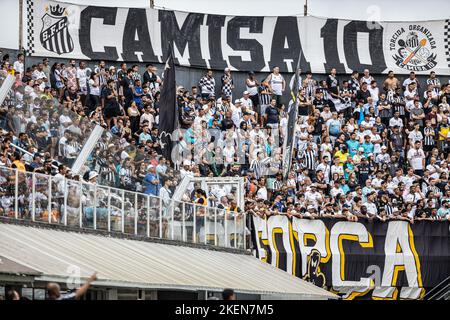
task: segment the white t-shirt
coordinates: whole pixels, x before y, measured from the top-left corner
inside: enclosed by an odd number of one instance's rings
[[[403,127],[403,122],[401,118],[395,119],[396,118],[391,118],[389,122],[389,126],[391,127],[398,126],[401,128]]]
[[[247,111],[252,110],[253,110],[253,104],[251,99],[250,98],[246,99],[245,98],[241,98],[241,102],[242,106],[245,106]]]
[[[405,103],[406,101],[405,107],[408,109],[412,108],[414,104],[414,99],[411,99],[411,98],[414,98],[416,96],[417,92],[418,91],[414,90],[412,92],[407,89],[406,89],[404,93],[405,99]],[[412,100],[409,100],[405,98],[409,98]]]
[[[266,187],[261,187],[257,192],[257,193],[256,197],[260,199],[267,200],[268,198],[267,190]]]
[[[424,169],[422,160],[425,159],[425,155],[423,150],[421,149],[417,149],[413,148],[408,151],[407,157],[410,162],[411,166],[414,170],[422,170]]]
[[[417,141],[422,141],[423,139],[423,135],[420,131],[416,131],[414,130],[410,132],[408,136],[409,140],[411,140],[413,144]]]
[[[369,75],[369,77],[367,78],[364,76],[362,77],[360,81],[361,81],[361,84],[365,82],[365,84],[366,82],[369,87],[370,85],[370,84],[374,79],[373,77]]]
[[[24,66],[23,62],[17,61],[15,61],[13,65],[13,67],[16,72],[21,74],[22,76],[24,72]]]
[[[372,215],[377,215],[378,211],[377,213],[377,208],[375,204],[371,202],[366,202],[365,205],[367,209],[367,212]]]
[[[317,209],[318,205],[319,202],[322,198],[321,194],[318,192],[307,191],[305,194],[305,200],[312,205]]]
[[[91,79],[89,80],[90,88],[90,93],[91,95],[100,96],[100,87],[98,86],[94,86],[95,82],[93,79]]]
[[[43,71],[39,71],[37,68],[32,74],[32,79],[35,80],[42,79],[46,78],[46,76],[44,72]]]
[[[87,90],[87,85],[88,81],[87,70],[89,69],[79,69],[79,68],[77,69],[76,78],[79,79],[79,84],[82,92],[83,91]]]
[[[370,93],[372,99],[374,103],[377,103],[379,99],[379,88],[377,87],[373,88],[370,86],[369,85],[368,90]]]
[[[413,83],[417,83],[416,79],[410,80],[412,79],[408,78],[403,81],[403,85],[406,89],[407,88],[409,84],[415,82]]]
[[[426,167],[426,169],[430,171],[430,177],[436,179],[438,179],[440,175],[440,174],[437,170],[438,167],[439,169],[439,166],[435,164],[434,165],[430,164],[429,163]]]
[[[378,141],[382,139],[378,133],[375,134],[371,134],[370,136],[371,138],[371,142],[374,143],[374,148],[373,152],[376,153],[380,153],[381,151],[381,147],[380,143],[376,143],[373,141]]]

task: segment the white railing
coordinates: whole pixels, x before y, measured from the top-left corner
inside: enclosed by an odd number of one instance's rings
[[[246,250],[245,231],[245,213],[236,213],[217,208],[208,207],[192,203],[170,200],[164,200],[158,197],[141,193],[47,175],[30,172],[24,172],[14,169],[0,166],[0,216],[5,216],[10,218],[87,229],[108,231],[160,239],[175,240],[190,243],[197,243]]]

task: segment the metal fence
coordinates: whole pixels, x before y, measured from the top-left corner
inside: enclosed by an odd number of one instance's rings
[[[10,218],[87,229],[110,231],[161,239],[174,240],[190,243],[197,243],[244,250],[246,246],[245,235],[245,213],[237,213],[187,202],[175,201],[141,193],[94,184],[71,180],[62,177],[29,172],[24,172],[14,169],[0,166],[0,216],[6,216]]]

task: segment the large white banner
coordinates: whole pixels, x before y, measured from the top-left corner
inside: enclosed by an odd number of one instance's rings
[[[334,66],[339,73],[348,73],[354,70],[370,69],[372,73],[386,73],[391,70],[402,75],[414,71],[420,74],[427,74],[431,71],[444,75],[450,75],[449,34],[450,20],[405,22],[374,22],[306,17],[259,17],[225,16],[151,9],[81,6],[42,0],[27,0],[28,46],[30,55],[77,59],[140,62],[164,62],[169,43],[174,43],[177,64],[202,68],[222,69],[229,66],[232,70],[266,72],[278,65],[282,72],[293,72],[302,49],[300,68],[317,73],[326,73]]]

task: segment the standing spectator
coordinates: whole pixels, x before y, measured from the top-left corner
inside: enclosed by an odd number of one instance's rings
[[[265,124],[274,129],[278,129],[279,122],[280,118],[280,113],[278,108],[277,107],[277,101],[274,97],[271,101],[270,105],[266,108],[264,117],[265,123]]]
[[[386,92],[392,92],[392,95],[398,87],[399,88],[400,88],[400,84],[398,79],[395,76],[393,71],[391,70],[389,71],[388,72],[388,76],[383,83],[383,87]]]
[[[90,75],[90,69],[87,68],[87,66],[86,62],[80,60],[79,67],[77,70],[76,76],[77,82],[77,86],[80,96],[81,102],[82,100],[83,105],[86,105],[86,99],[88,92],[89,81]]]
[[[78,91],[77,76],[77,72],[76,63],[74,59],[71,59],[68,66],[66,67],[62,73],[63,77],[67,80],[66,87],[68,88],[75,87]]]
[[[400,128],[397,124],[392,127],[392,133],[390,136],[390,148],[395,152],[400,152],[403,156],[404,154],[404,150],[406,147],[406,142],[404,138],[403,137],[402,133],[400,133]]]
[[[418,175],[419,176],[423,176],[424,172],[425,164],[425,154],[423,150],[421,148],[421,143],[420,141],[416,141],[413,148],[412,148],[408,151],[407,158],[412,169],[414,169],[414,174]]]
[[[98,76],[99,82],[99,86],[102,86],[106,85],[107,80],[107,76],[106,65],[104,60],[101,60],[97,66],[95,66],[94,70],[93,74],[94,73]]]
[[[431,89],[435,94],[437,96],[441,95],[440,94],[441,84],[440,80],[436,77],[436,73],[433,71],[431,71],[429,77],[426,81],[427,86],[428,85],[431,85]]]
[[[290,81],[289,87],[292,92],[293,90],[294,94],[297,94],[303,87],[303,83],[301,75],[302,70],[299,68],[297,71],[298,77],[298,81],[297,88],[294,88],[295,74],[295,72],[293,75]]]
[[[221,78],[222,86],[222,95],[225,96],[230,97],[231,101],[232,99],[232,92],[234,88],[234,86],[233,77],[232,79],[230,68],[228,68],[228,67],[224,69],[224,73]]]
[[[417,79],[414,71],[411,71],[409,75],[409,78],[406,78],[403,82],[403,90],[406,90],[411,83],[414,83],[416,86],[416,88],[419,88],[419,83]]]
[[[159,195],[159,191],[161,187],[159,179],[157,174],[156,169],[153,165],[150,165],[149,170],[144,179],[145,187],[145,193],[157,196]]]
[[[259,114],[260,124],[263,125],[263,120],[266,113],[267,106],[268,107],[271,103],[272,97],[272,92],[267,82],[263,81],[259,87],[258,90],[259,94],[259,98],[260,112]]]
[[[120,82],[121,89],[122,93],[122,103],[124,103],[124,107],[127,109],[131,104],[133,100],[133,91],[134,83],[133,76],[134,72],[133,69],[128,69],[126,74],[122,79]]]
[[[264,80],[268,83],[273,95],[271,96],[276,99],[276,104],[279,108],[280,105],[281,107],[282,101],[281,101],[283,93],[285,89],[286,83],[283,76],[281,75],[279,71],[280,71],[278,66],[276,66],[272,69],[272,73]]]
[[[259,83],[255,76],[254,72],[249,72],[247,77],[246,80],[246,90],[248,93],[256,112],[261,116],[261,112],[259,108],[259,102],[258,91]]]
[[[146,67],[146,71],[144,72],[143,79],[143,84],[142,82],[143,87],[147,86],[152,90],[155,92],[159,92],[160,90],[160,86],[162,82],[161,78],[157,75],[157,67],[152,64],[147,64]]]
[[[215,95],[215,80],[213,77],[213,72],[212,70],[208,70],[206,74],[200,79],[199,84],[200,89],[202,98],[208,99],[210,97]]]
[[[379,93],[380,95],[379,89],[375,80],[372,80],[369,87],[368,88],[369,91],[373,102],[376,106],[377,105],[379,98]]]
[[[369,69],[364,69],[363,73],[363,77],[361,77],[360,82],[361,88],[364,82],[365,83],[369,86],[372,82],[374,79],[370,74],[370,73]]]
[[[14,62],[13,67],[16,73],[18,73],[22,78],[24,75],[24,63],[25,57],[23,53],[19,53],[17,56],[17,61]]]
[[[312,100],[313,96],[314,97],[317,86],[317,81],[312,78],[312,73],[309,71],[308,70],[305,74],[306,77],[305,78],[303,81],[302,87],[305,89],[305,96]]]

